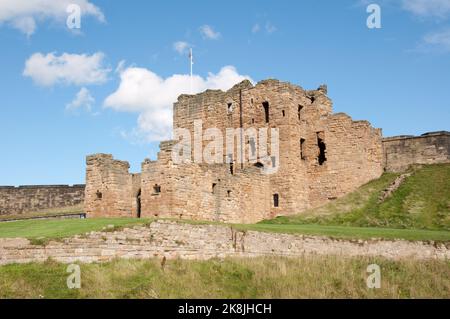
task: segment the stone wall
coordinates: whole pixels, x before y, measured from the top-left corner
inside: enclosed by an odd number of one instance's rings
[[[82,205],[84,201],[85,185],[75,185],[71,186],[67,185],[48,185],[46,186],[21,186],[17,187],[1,186],[0,189],[0,215],[15,215],[38,212],[44,210]]]
[[[411,242],[400,240],[337,240],[324,237],[318,237],[257,232],[252,231],[246,232],[238,231],[230,227],[213,225],[193,225],[163,221],[153,223],[149,226],[140,226],[113,232],[93,232],[83,236],[77,236],[67,239],[62,242],[51,242],[45,246],[35,246],[25,239],[0,239],[0,265],[15,263],[42,262],[50,258],[64,263],[81,262],[101,262],[110,261],[115,258],[143,259],[150,258],[164,258],[203,259],[233,257],[281,256],[295,257],[307,254],[328,255],[335,255],[347,257],[360,256],[380,256],[391,259],[450,259],[450,248],[448,244],[429,242]]]
[[[86,162],[86,181],[87,181],[85,193],[85,211],[88,217],[138,217],[137,204],[140,187],[140,178],[139,174],[129,174],[129,163],[124,161],[115,160],[112,155],[106,154],[96,154],[98,155],[88,156]]]
[[[314,157],[315,161],[309,162],[308,170],[310,189],[309,197],[310,207],[314,207],[322,205],[326,202],[343,196],[354,191],[359,187],[372,180],[379,178],[383,172],[383,155],[381,138],[382,134],[380,129],[372,128],[369,122],[365,121],[354,121],[347,115],[342,113],[332,115],[327,118],[324,124],[323,133],[317,134],[317,137],[310,133],[309,139],[316,143],[317,139],[321,138],[324,142],[326,146],[326,161],[322,166],[318,163],[317,159],[319,151],[315,145],[315,153],[309,155]],[[312,151],[314,152],[314,147],[311,146]]]
[[[111,201],[111,205],[122,205],[118,214],[108,212],[108,201],[102,203],[89,200],[95,195],[85,195],[93,216],[136,214],[138,204],[136,192],[140,195],[142,216],[159,216],[232,222],[252,222],[281,215],[294,215],[344,196],[370,181],[379,178],[384,171],[404,171],[410,164],[429,164],[450,162],[450,132],[428,133],[420,137],[398,137],[382,139],[381,129],[373,128],[368,121],[355,121],[344,113],[334,114],[332,102],[324,85],[315,90],[305,90],[299,86],[276,80],[265,80],[254,85],[248,81],[243,81],[227,91],[210,90],[194,95],[181,95],[174,105],[174,129],[182,128],[190,132],[192,146],[197,136],[214,129],[222,133],[224,151],[217,156],[223,158],[222,164],[207,165],[202,156],[212,140],[206,138],[202,139],[200,151],[190,153],[190,159],[182,163],[174,163],[172,159],[172,149],[179,141],[163,141],[156,161],[147,160],[142,164],[141,189],[137,191],[140,178],[133,179],[128,172],[128,163],[110,159],[88,166],[87,184],[103,185],[120,200],[120,204]],[[279,131],[279,158],[275,160],[279,170],[272,174],[260,174],[254,168],[259,168],[263,173],[274,164],[270,140],[272,128]],[[232,150],[227,149],[226,129],[235,130],[235,144]],[[102,171],[101,164],[115,176],[100,183],[96,172]],[[257,132],[261,129],[267,129],[269,133],[267,141],[261,141],[260,136],[250,136],[249,131]],[[87,193],[98,191],[96,186],[87,188]],[[268,149],[268,154],[260,154],[260,148]],[[244,155],[244,163],[239,162],[240,154]],[[110,161],[116,163],[112,169]],[[200,120],[201,127],[195,126]]]
[[[195,137],[194,121],[202,120],[204,131],[215,127],[224,132],[228,128],[240,128],[244,129],[243,147],[247,162],[242,166],[236,161],[240,151],[236,148],[231,156],[234,163],[234,172],[238,172],[257,163],[270,166],[270,157],[274,155],[269,144],[270,138],[265,146],[269,152],[269,161],[258,154],[254,160],[250,156],[249,137],[245,133],[250,129],[279,129],[279,170],[274,174],[268,175],[269,183],[269,200],[271,204],[266,215],[271,216],[297,214],[309,208],[325,204],[354,190],[373,179],[379,178],[383,171],[383,156],[381,140],[381,130],[372,128],[368,121],[353,121],[347,114],[332,114],[332,102],[327,96],[327,86],[322,86],[316,90],[308,91],[296,85],[276,80],[264,80],[253,86],[249,81],[244,81],[226,92],[210,90],[196,95],[181,95],[174,107],[174,127],[188,129]],[[326,148],[323,155],[326,159],[323,163],[319,162],[320,151],[319,137]],[[274,201],[276,195],[279,205],[275,208]],[[262,146],[261,140],[256,139],[258,147]],[[204,149],[209,141],[203,141]]]
[[[384,159],[385,170],[389,172],[401,172],[407,169],[413,164],[427,164],[450,163],[450,132],[441,132],[427,133],[421,136],[404,136],[392,137],[383,139]]]
[[[157,161],[147,161],[142,164],[142,217],[164,217],[195,220],[209,220],[236,223],[254,223],[270,217],[270,204],[269,179],[253,166],[231,174],[227,165],[183,164],[175,165],[161,154]],[[167,145],[162,145],[163,155]]]

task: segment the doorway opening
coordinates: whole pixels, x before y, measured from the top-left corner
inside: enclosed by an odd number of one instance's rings
[[[136,204],[137,218],[141,218],[141,190],[140,188],[136,197]]]

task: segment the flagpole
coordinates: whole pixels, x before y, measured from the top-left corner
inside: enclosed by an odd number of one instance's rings
[[[189,56],[190,58],[190,93],[193,94],[193,86],[192,88],[193,84],[193,54],[192,49],[191,47]]]

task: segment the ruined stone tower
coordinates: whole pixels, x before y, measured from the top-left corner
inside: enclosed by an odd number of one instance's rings
[[[111,155],[95,155],[87,157],[86,192],[85,210],[88,216],[114,216],[163,217],[243,223],[251,223],[280,215],[298,214],[309,208],[324,204],[348,193],[371,180],[379,177],[383,171],[383,151],[381,130],[372,128],[368,121],[354,121],[344,113],[332,114],[332,101],[327,96],[327,87],[322,85],[318,90],[307,91],[298,86],[275,80],[265,80],[253,86],[249,81],[244,81],[227,91],[211,90],[195,95],[181,95],[174,106],[174,129],[186,128],[194,137],[198,132],[198,123],[202,123],[201,132],[216,129],[226,134],[227,129],[238,129],[236,146],[231,153],[223,152],[223,163],[210,164],[202,162],[188,161],[179,164],[173,160],[173,150],[179,141],[168,141],[160,143],[160,151],[156,161],[143,161],[141,174],[128,174],[129,163],[114,160]],[[244,134],[252,129],[278,129],[279,141],[279,156],[268,155],[261,158],[257,148],[265,147],[270,150],[269,141],[259,141],[258,137]],[[267,175],[266,171],[269,166],[277,167],[276,172]],[[201,142],[203,149],[208,147],[208,139]],[[249,160],[242,162],[238,160],[239,156]],[[195,159],[194,150],[190,157]]]

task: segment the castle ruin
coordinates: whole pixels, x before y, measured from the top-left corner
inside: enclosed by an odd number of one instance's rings
[[[226,151],[212,153],[219,162],[195,161],[210,145],[206,133],[200,140],[201,151],[189,149],[187,160],[175,161],[173,155],[185,139],[161,142],[157,161],[144,160],[140,174],[129,174],[129,162],[114,160],[113,155],[99,154],[87,156],[86,185],[0,186],[0,217],[32,218],[42,213],[65,211],[82,213],[83,205],[88,217],[162,217],[242,223],[251,223],[281,215],[299,214],[307,209],[325,204],[353,191],[370,180],[378,178],[384,172],[402,172],[415,164],[450,163],[450,132],[444,131],[428,133],[418,136],[402,136],[383,138],[380,129],[373,129],[368,121],[354,121],[344,113],[332,114],[332,101],[327,96],[326,85],[312,91],[307,91],[298,86],[274,80],[265,80],[254,86],[246,80],[226,92],[211,90],[195,95],[181,95],[174,107],[174,133],[181,128],[194,137],[212,129],[222,133],[232,128],[234,145],[229,151],[227,139],[217,141]],[[279,142],[276,150],[272,150],[272,132],[275,128]],[[253,128],[256,132],[267,129],[268,135],[266,141],[257,134],[248,134]],[[264,147],[268,152],[260,152]]]
[[[368,121],[354,121],[346,114],[332,112],[332,102],[327,96],[327,87],[322,85],[318,90],[307,91],[298,86],[275,80],[265,80],[253,86],[249,81],[243,81],[227,91],[211,90],[195,95],[181,95],[174,105],[174,130],[185,127],[195,136],[194,122],[201,121],[203,130],[216,128],[223,132],[230,128],[241,128],[245,131],[250,128],[277,128],[279,133],[279,154],[277,158],[269,155],[261,159],[255,149],[255,137],[243,136],[239,139],[240,147],[231,153],[223,154],[224,160],[222,164],[212,164],[191,162],[175,163],[172,155],[175,145],[180,141],[164,141],[160,145],[157,161],[144,160],[140,174],[129,174],[129,163],[113,159],[112,155],[98,154],[87,157],[85,208],[88,217],[155,217],[242,223],[252,223],[282,215],[292,215],[326,203],[353,191],[369,181],[380,177],[384,168],[384,160],[381,130],[373,128]],[[248,155],[249,160],[241,163],[237,160],[240,151]],[[275,165],[279,168],[272,174],[266,174],[263,169]],[[203,141],[203,147],[207,147],[208,141]]]

